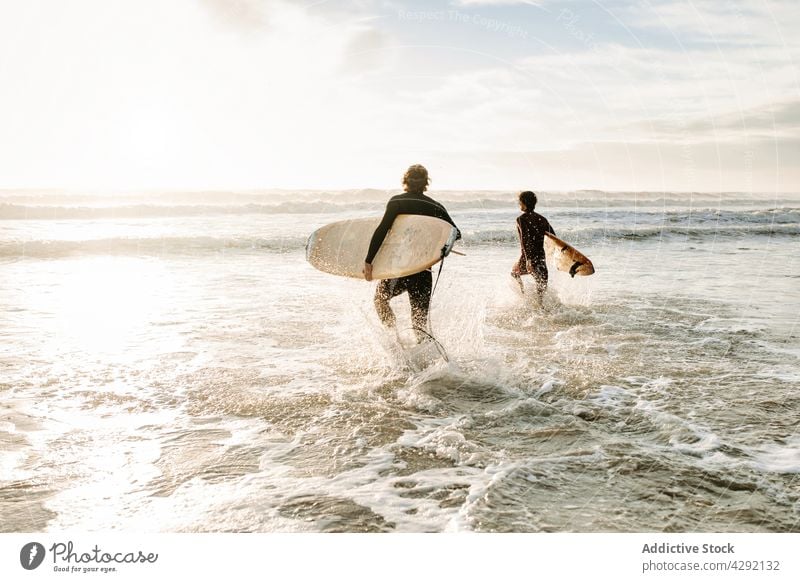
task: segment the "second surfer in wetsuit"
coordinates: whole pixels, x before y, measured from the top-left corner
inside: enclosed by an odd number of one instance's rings
[[[420,165],[412,165],[403,176],[404,193],[393,197],[388,201],[383,218],[373,234],[366,258],[363,272],[367,281],[372,281],[372,263],[396,216],[403,214],[425,215],[438,218],[456,226],[443,205],[424,194],[429,184],[428,170]],[[398,278],[381,280],[377,287],[374,299],[376,310],[383,324],[388,327],[395,327],[396,319],[389,304],[389,300],[403,293],[408,292],[412,316],[412,322],[418,342],[425,339],[432,288],[432,275],[430,268],[414,274]],[[459,230],[456,238],[462,238]]]
[[[547,287],[548,271],[545,260],[544,243],[545,232],[555,235],[554,230],[546,218],[534,211],[537,201],[536,193],[529,191],[524,191],[519,194],[519,206],[522,213],[516,220],[517,229],[521,248],[521,256],[512,269],[512,275],[524,292],[521,276],[525,274],[531,274],[534,278],[537,294],[541,304]]]

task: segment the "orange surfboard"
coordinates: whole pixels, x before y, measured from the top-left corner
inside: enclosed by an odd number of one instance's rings
[[[546,233],[544,241],[544,247],[547,256],[552,259],[556,266],[557,270],[569,273],[573,277],[577,275],[584,276],[592,275],[595,271],[593,264],[587,257],[569,244],[549,233]]]

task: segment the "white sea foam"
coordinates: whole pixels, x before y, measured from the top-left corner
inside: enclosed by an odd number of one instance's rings
[[[763,446],[754,452],[751,466],[757,470],[766,472],[786,474],[793,474],[800,473],[800,437],[794,436],[786,440],[786,442],[781,444],[776,443]]]
[[[598,392],[589,396],[588,399],[594,401],[603,406],[614,408],[629,407],[635,402],[635,395],[625,388],[618,386],[605,385],[599,387]]]

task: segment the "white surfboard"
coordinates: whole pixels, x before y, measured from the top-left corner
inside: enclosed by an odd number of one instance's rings
[[[398,215],[373,261],[373,279],[384,279],[400,277],[420,272],[436,263],[449,253],[456,239],[457,230],[444,220],[428,216],[416,215]],[[318,270],[335,275],[357,278],[363,278],[362,270],[372,236],[381,218],[363,218],[336,222],[325,226],[312,233],[307,242],[306,255],[308,262]]]

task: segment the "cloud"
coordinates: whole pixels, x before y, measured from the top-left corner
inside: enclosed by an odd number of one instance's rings
[[[796,59],[796,50],[800,45],[794,32],[800,25],[800,17],[795,0],[776,0],[758,3],[745,0],[732,0],[725,2],[710,0],[695,0],[688,2],[673,0],[664,0],[645,4],[630,3],[619,9],[620,17],[633,28],[662,32],[674,35],[681,42],[703,42],[715,45],[773,46],[792,51]]]
[[[435,164],[439,185],[520,183],[532,176],[547,186],[627,188],[647,184],[669,188],[669,176],[685,187],[719,189],[721,175],[740,175],[745,153],[780,149],[779,162],[764,155],[752,156],[752,175],[770,184],[768,164],[781,165],[783,185],[798,175],[787,166],[798,149],[789,142],[797,134],[800,105],[794,56],[775,35],[761,34],[757,43],[671,45],[649,41],[646,13],[614,7],[642,43],[597,34],[592,43],[558,42],[559,33],[572,42],[572,31],[557,12],[531,11],[533,21],[522,23],[531,34],[518,53],[508,54],[506,37],[486,34],[487,44],[475,51],[473,30],[431,21],[426,28],[442,36],[435,44],[418,40],[420,25],[381,17],[375,4],[309,6],[278,0],[140,2],[123,3],[110,10],[104,0],[81,0],[81,4],[0,5],[0,64],[5,90],[0,95],[0,124],[7,128],[0,149],[6,183],[123,183],[129,186],[308,186],[394,186],[396,168],[418,160]],[[706,168],[718,148],[732,167],[684,174],[681,156],[695,150]],[[662,153],[676,171],[663,167],[663,183],[651,176]],[[756,15],[749,22],[766,31],[770,22]],[[688,13],[673,12],[675,31]],[[594,33],[595,20],[583,19],[579,25]],[[557,34],[537,37],[536,26]],[[17,21],[36,22],[36,26],[15,27]],[[656,5],[668,13],[673,2]],[[695,30],[686,22],[683,35]]]
[[[537,6],[545,3],[549,0],[455,0],[451,3],[456,6],[468,7],[479,6],[496,6],[519,5],[528,5]]]
[[[785,96],[793,94],[793,65],[785,55],[770,49],[758,49],[759,58],[753,60],[750,48],[732,48],[724,52],[696,50],[682,52],[660,49],[644,49],[614,45],[603,45],[593,50],[575,54],[552,54],[521,59],[520,66],[532,78],[539,79],[541,87],[549,92],[549,107],[554,107],[560,99],[581,115],[583,127],[588,131],[616,131],[618,136],[633,140],[647,135],[639,132],[649,124],[655,127],[670,125],[684,132],[690,131],[692,122],[740,112],[770,111],[774,103],[785,101]],[[640,122],[635,131],[630,130],[635,122]],[[779,127],[783,120],[778,116],[776,123]]]
[[[11,89],[0,92],[0,125],[6,129],[0,137],[0,157],[6,161],[1,179],[7,184],[103,186],[120,183],[129,188],[156,186],[254,184],[307,174],[307,155],[341,147],[341,138],[359,100],[358,88],[342,82],[339,71],[353,47],[374,41],[363,22],[347,14],[312,11],[288,2],[243,2],[234,13],[220,12],[228,3],[187,0],[115,3],[113,11],[104,0],[84,0],[68,4],[57,1],[0,5],[0,84]],[[231,30],[255,32],[251,34],[230,34]]]
[[[200,0],[201,5],[205,6],[213,17],[219,21],[234,28],[247,31],[260,30],[267,28],[269,22],[268,15],[269,5],[275,3],[268,0]]]
[[[578,144],[565,150],[551,151],[433,152],[426,157],[437,187],[442,188],[442,169],[447,169],[447,177],[457,176],[459,172],[471,179],[470,188],[485,188],[563,190],[594,189],[600,190],[718,192],[797,192],[796,184],[800,183],[800,167],[784,163],[788,159],[797,159],[800,154],[800,139],[782,139],[777,141],[757,141],[745,144],[721,144],[713,140],[693,144],[646,142],[633,144],[623,141],[603,141]]]
[[[712,138],[716,143],[732,142],[741,143],[754,140],[780,140],[791,139],[800,134],[800,101],[766,103],[758,107],[738,111],[712,112],[705,116],[684,118],[679,124],[660,121],[638,122],[632,130],[648,135],[650,139],[665,142],[673,142],[677,139],[685,143],[707,141]]]
[[[389,35],[379,29],[368,26],[362,27],[358,26],[351,34],[344,48],[342,71],[351,74],[363,74],[372,72],[384,65],[387,61],[387,50],[389,46]]]

